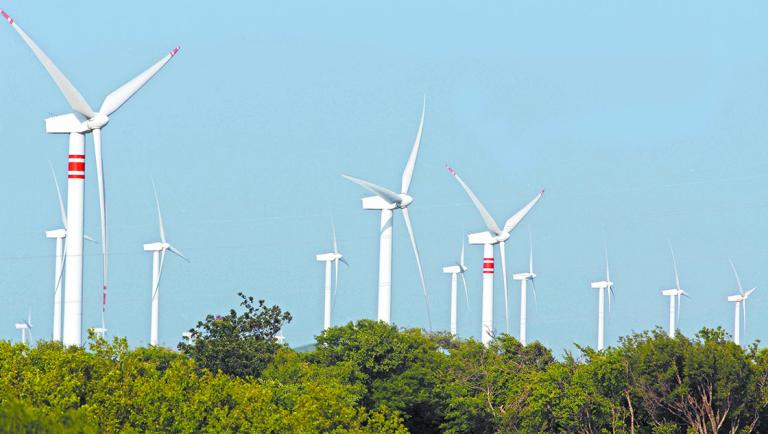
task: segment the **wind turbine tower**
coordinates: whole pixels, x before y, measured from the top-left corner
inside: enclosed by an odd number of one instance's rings
[[[459,262],[451,266],[443,267],[443,273],[450,274],[451,276],[451,300],[450,323],[450,331],[453,336],[457,336],[457,283],[458,277],[460,274],[463,283],[467,306],[469,306],[469,298],[466,280],[464,274],[468,269],[464,263],[464,244],[462,243],[460,258]]]
[[[401,210],[409,235],[415,258],[426,305],[428,325],[431,330],[431,319],[428,293],[423,274],[417,246],[407,207],[415,200],[408,193],[412,178],[419,149],[423,129],[425,109],[425,98],[416,137],[408,160],[402,176],[401,194],[364,180],[345,175],[343,177],[371,192],[376,195],[363,198],[362,202],[363,210],[381,210],[380,229],[380,244],[378,290],[378,320],[391,323],[391,277],[393,212],[397,209]]]
[[[521,209],[506,221],[502,230],[477,197],[452,167],[447,166],[448,170],[454,177],[465,191],[479,212],[489,231],[469,234],[468,238],[469,244],[482,244],[484,249],[483,270],[482,315],[481,340],[485,346],[489,344],[493,336],[493,307],[494,245],[498,244],[501,258],[504,288],[506,329],[509,330],[508,300],[508,290],[505,253],[505,242],[510,236],[511,231],[516,227],[531,210],[541,198],[544,192],[543,190]]]
[[[188,262],[188,258],[182,254],[179,250],[167,242],[165,234],[164,225],[156,189],[153,182],[153,188],[158,216],[160,236],[160,242],[148,243],[143,246],[145,251],[151,251],[153,255],[152,282],[151,303],[150,345],[154,346],[158,345],[159,300],[159,288],[160,278],[162,273],[166,251],[170,251]]]
[[[338,251],[338,247],[334,225],[332,230],[333,234],[333,252],[320,254],[316,255],[317,261],[325,263],[325,275],[324,298],[324,315],[323,330],[327,330],[331,325],[331,311],[332,307],[331,284],[331,264],[333,263],[335,267],[334,300],[338,286],[339,266],[339,261],[348,266],[348,262],[344,259],[342,254]]]

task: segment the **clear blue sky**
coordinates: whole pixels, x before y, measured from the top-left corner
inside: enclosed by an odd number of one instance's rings
[[[608,242],[617,297],[607,321],[606,342],[613,343],[621,335],[667,323],[667,299],[659,293],[674,284],[667,239],[675,245],[683,286],[693,298],[684,300],[680,326],[685,333],[720,325],[732,330],[733,308],[725,299],[736,290],[727,257],[732,257],[746,286],[759,286],[749,302],[746,341],[768,338],[768,277],[767,222],[768,53],[765,2],[480,2],[240,2],[233,4],[135,1],[117,4],[77,1],[54,3],[0,1],[2,7],[41,45],[95,107],[105,95],[180,44],[183,50],[154,80],[114,116],[104,135],[112,257],[107,325],[113,335],[127,336],[133,346],[148,342],[151,258],[141,244],[158,240],[150,178],[157,182],[169,239],[192,259],[190,264],[169,256],[161,285],[160,341],[174,347],[181,333],[207,314],[223,312],[236,303],[239,290],[289,309],[296,319],[284,332],[291,345],[308,344],[322,327],[322,265],[313,256],[331,249],[330,215],[336,218],[340,248],[353,266],[343,270],[333,323],[375,317],[378,252],[378,213],[360,209],[361,189],[338,176],[346,172],[396,189],[416,130],[422,95],[428,95],[425,131],[411,191],[415,201],[410,208],[431,294],[435,328],[448,329],[449,279],[440,269],[457,258],[462,234],[483,229],[479,215],[443,165],[450,162],[501,222],[544,187],[548,193],[509,242],[510,275],[526,267],[528,228],[534,233],[539,308],[530,303],[528,334],[556,350],[595,343],[597,296],[588,283],[603,276],[603,242]],[[3,22],[0,31],[3,66],[0,70],[0,137],[6,162],[0,174],[4,202],[0,228],[0,337],[18,339],[12,324],[32,310],[35,337],[50,336],[52,309],[53,244],[42,232],[58,227],[58,212],[47,161],[52,161],[65,182],[66,136],[45,135],[43,118],[69,111],[65,101],[21,39]],[[402,218],[397,214],[394,229],[393,320],[401,326],[426,326],[421,290]],[[459,305],[459,335],[478,335],[480,326],[481,246],[467,247],[471,306]],[[101,265],[98,245],[86,245],[84,326],[99,322]],[[86,232],[98,237],[98,210],[91,138],[87,139]],[[497,275],[495,324],[503,330],[502,282]],[[519,288],[511,287],[512,334],[517,334]]]

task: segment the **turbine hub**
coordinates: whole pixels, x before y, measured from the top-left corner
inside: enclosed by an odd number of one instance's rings
[[[414,199],[409,195],[404,193],[400,195],[401,199],[401,201],[398,205],[399,208],[405,208],[412,203]]]
[[[107,125],[110,120],[108,116],[98,113],[96,115],[87,121],[87,124],[90,129],[97,129],[102,128]]]

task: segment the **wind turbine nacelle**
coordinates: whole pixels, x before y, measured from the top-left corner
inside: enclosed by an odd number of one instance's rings
[[[362,203],[363,209],[370,210],[376,210],[393,209],[397,207],[397,204],[390,203],[385,200],[379,196],[370,196],[362,198]]]
[[[16,330],[23,330],[28,328],[27,324],[25,323],[16,323],[15,326]]]
[[[602,281],[598,281],[600,282],[592,282],[591,284],[591,288],[596,289],[603,289],[608,288],[611,286],[612,282]]]
[[[727,301],[732,302],[741,302],[743,298],[741,295],[732,295],[734,296],[729,296],[727,299]]]
[[[71,113],[69,114],[56,116],[45,119],[46,127],[46,132],[50,134],[58,134],[81,133],[89,131],[86,123],[81,121],[76,115]]]
[[[526,272],[522,273],[517,273],[513,274],[513,280],[527,280],[535,278],[536,276],[534,273]]]
[[[483,232],[475,233],[468,234],[468,240],[469,244],[483,244],[481,245],[490,244],[496,244],[498,241],[495,235],[488,231]]]
[[[458,265],[452,265],[454,266],[443,267],[443,273],[452,274],[457,274],[462,272],[461,267]]]
[[[324,254],[320,254],[316,255],[317,262],[318,261],[323,262],[328,261],[332,261],[336,259],[336,255],[333,253],[326,253]]]
[[[47,231],[45,232],[46,238],[65,238],[66,236],[66,230],[64,229],[55,229],[57,230],[53,230]]]
[[[667,296],[677,296],[678,294],[678,290],[676,289],[667,289],[669,290],[664,290],[662,291],[662,295]]]
[[[162,242],[157,242],[153,243],[143,244],[144,251],[159,251],[163,250],[164,246]]]

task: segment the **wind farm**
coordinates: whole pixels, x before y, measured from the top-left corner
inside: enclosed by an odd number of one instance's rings
[[[704,23],[718,15],[694,8],[698,20],[681,24],[656,6],[631,6],[635,18],[604,5],[607,22],[580,9],[553,13],[554,34],[534,24],[550,21],[541,6],[478,8],[472,11],[430,1],[407,12],[400,4],[385,12],[376,6],[301,5],[293,22],[281,5],[226,5],[199,15],[176,7],[138,2],[146,13],[76,0],[78,6],[0,4],[4,94],[0,98],[0,135],[9,162],[0,176],[6,206],[0,216],[0,319],[0,339],[25,357],[54,348],[96,356],[114,351],[151,357],[187,358],[207,373],[283,382],[292,376],[319,379],[295,367],[344,364],[361,383],[377,378],[377,370],[419,368],[453,380],[482,378],[501,382],[490,366],[525,365],[543,354],[551,355],[526,382],[539,385],[549,366],[557,363],[570,386],[579,367],[639,357],[644,343],[670,351],[667,366],[684,366],[689,347],[720,348],[760,368],[768,336],[764,291],[768,228],[764,210],[765,136],[761,48],[752,42],[768,35],[744,8],[728,11],[746,24],[712,34]],[[483,385],[418,382],[412,390],[435,390],[447,396],[430,396],[444,405],[433,420],[373,398],[395,391],[381,383],[349,384],[366,411],[393,410],[410,431],[434,422],[425,432],[456,431],[473,423],[445,422],[470,407],[458,394],[482,389]],[[543,389],[508,389],[495,383],[484,402],[477,420],[494,420],[489,432],[570,432],[581,427],[520,423]],[[685,413],[681,409],[648,410],[622,401],[612,431],[630,430],[633,416],[648,421]],[[231,365],[250,368],[236,375],[215,364],[246,349],[257,356]],[[659,23],[658,35],[630,31],[641,20]],[[648,397],[651,380],[614,400]],[[404,357],[388,364],[375,358],[401,350]],[[375,414],[344,429],[374,426]],[[577,15],[589,24],[585,30],[566,19]],[[433,353],[423,366],[412,360]],[[626,382],[629,374],[609,373]],[[399,33],[382,24],[398,23]],[[158,427],[129,425],[140,431]]]

